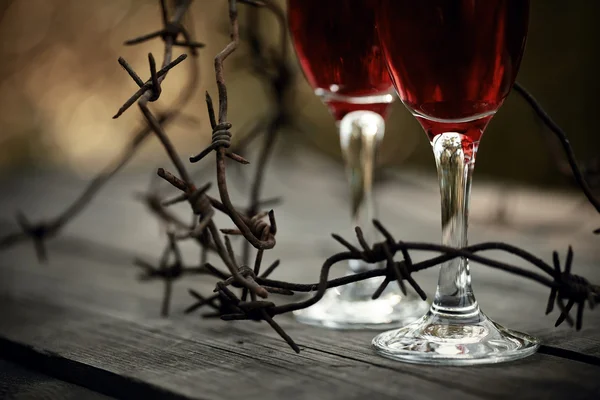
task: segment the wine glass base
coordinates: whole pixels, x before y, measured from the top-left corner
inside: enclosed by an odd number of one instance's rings
[[[402,328],[385,332],[375,337],[372,342],[372,346],[377,353],[387,358],[410,363],[446,365],[466,365],[489,364],[516,360],[534,354],[539,346],[539,340],[526,334],[509,330],[491,320],[479,311],[478,316],[463,320],[451,317],[443,317],[430,311],[425,316]]]
[[[428,304],[416,296],[410,293],[405,297],[397,287],[388,290],[379,298],[373,301],[370,297],[375,290],[369,291],[369,296],[361,296],[356,294],[356,287],[349,286],[340,291],[335,288],[328,290],[325,295],[319,302],[308,308],[294,312],[297,321],[306,324],[333,329],[355,330],[364,329],[382,330],[405,325],[417,319],[429,308]],[[351,294],[347,295],[349,289]]]

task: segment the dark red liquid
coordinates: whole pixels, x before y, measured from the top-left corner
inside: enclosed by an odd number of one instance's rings
[[[450,131],[462,133],[474,141],[478,141],[488,122],[507,96],[515,80],[524,50],[528,24],[529,0],[378,0],[377,5],[377,26],[380,42],[386,56],[393,82],[402,100],[416,115],[431,139],[438,134]],[[439,122],[431,119],[452,120],[456,122]],[[478,120],[474,122],[459,122],[455,120]]]
[[[339,120],[348,112],[356,110],[370,110],[384,115],[388,105],[383,103],[367,104],[353,104],[342,99],[386,94],[393,90],[392,85],[381,50],[378,44],[375,26],[375,9],[369,0],[338,1],[330,0],[288,0],[288,11],[290,31],[300,63],[307,79],[315,90],[324,91],[327,100],[327,93],[343,96],[335,101],[327,102],[334,116]]]

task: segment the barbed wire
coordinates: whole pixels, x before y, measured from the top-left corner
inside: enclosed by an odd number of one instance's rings
[[[157,265],[138,258],[134,263],[143,270],[140,280],[164,280],[161,314],[168,316],[174,281],[190,275],[205,275],[218,279],[213,293],[205,296],[193,289],[188,290],[194,301],[184,312],[189,313],[208,307],[212,310],[203,316],[232,320],[266,321],[297,353],[301,349],[275,320],[276,316],[309,307],[319,301],[330,288],[377,277],[384,278],[372,297],[377,298],[389,284],[396,283],[405,294],[407,284],[425,301],[426,295],[412,274],[458,257],[467,258],[488,267],[529,279],[550,289],[546,313],[552,312],[555,306],[561,310],[555,325],[566,322],[581,330],[585,303],[592,309],[600,297],[600,287],[572,273],[574,252],[569,248],[563,265],[554,251],[552,266],[524,249],[503,243],[491,242],[456,248],[429,243],[399,241],[378,221],[372,221],[385,240],[371,244],[367,243],[360,228],[356,228],[357,247],[338,235],[332,235],[347,250],[333,255],[323,262],[318,283],[304,284],[274,280],[269,277],[280,264],[278,259],[261,273],[264,257],[276,244],[277,225],[274,210],[262,210],[272,199],[260,200],[268,158],[274,152],[277,133],[291,121],[292,107],[291,96],[293,77],[287,58],[287,42],[284,13],[273,0],[228,0],[230,41],[215,57],[215,75],[218,93],[218,108],[216,113],[210,93],[206,93],[206,103],[212,131],[211,143],[188,162],[201,162],[214,152],[218,198],[210,196],[211,182],[196,186],[194,177],[172,143],[165,129],[167,124],[180,113],[179,108],[191,95],[190,85],[182,91],[180,103],[164,114],[154,113],[148,105],[161,97],[161,85],[171,69],[187,59],[186,53],[172,60],[173,47],[183,47],[194,57],[203,44],[195,41],[181,22],[193,0],[177,0],[170,16],[164,0],[160,4],[163,28],[127,41],[128,45],[140,44],[152,39],[161,39],[164,43],[164,56],[159,70],[152,54],[148,55],[150,77],[145,82],[123,58],[119,62],[139,88],[120,108],[114,118],[119,117],[134,104],[138,106],[148,126],[135,133],[123,153],[93,180],[79,198],[62,213],[47,222],[31,223],[22,212],[17,217],[22,230],[0,239],[1,250],[27,239],[33,240],[39,260],[46,259],[45,241],[56,234],[92,201],[97,192],[134,156],[143,141],[152,134],[159,139],[177,174],[160,167],[156,174],[180,192],[176,197],[164,198],[151,191],[138,196],[157,219],[168,227],[167,243]],[[233,125],[228,121],[228,94],[223,64],[239,45],[238,3],[265,9],[276,16],[282,31],[278,50],[268,50],[255,43],[252,55],[256,73],[262,76],[270,86],[274,111],[271,116],[256,119],[251,138],[263,133],[264,138],[246,209],[235,207],[230,199],[227,176],[227,159],[244,166],[250,162],[232,148]],[[541,119],[559,138],[574,175],[591,204],[600,212],[600,204],[579,168],[565,132],[552,121],[535,100],[521,85],[516,87]],[[330,269],[345,260],[361,260],[369,264],[383,263],[382,267],[329,280]],[[178,242],[192,239],[200,248],[199,265],[185,265]],[[496,260],[481,254],[491,250],[510,253],[537,270]],[[168,207],[186,202],[194,215],[193,223],[186,223],[169,211]],[[266,299],[272,294],[288,296],[298,293],[313,293],[309,298],[278,305]],[[240,263],[231,243],[230,235],[243,236],[245,245]],[[414,264],[409,254],[415,250],[439,253],[432,258]],[[214,220],[215,211],[226,214],[235,227],[218,228]],[[227,270],[208,262],[208,253],[217,255]],[[253,267],[249,266],[251,246],[255,251]],[[572,318],[569,313],[576,306],[576,317]],[[257,35],[250,39],[255,42],[259,40]]]

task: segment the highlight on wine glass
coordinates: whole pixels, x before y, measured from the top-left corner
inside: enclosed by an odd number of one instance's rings
[[[524,50],[528,25],[529,0],[380,0],[377,4],[377,28],[393,82],[402,101],[423,127],[431,143],[437,164],[442,206],[442,241],[445,246],[462,247],[467,245],[467,222],[472,173],[480,139],[486,127],[507,96],[515,80]],[[376,351],[383,356],[409,362],[455,365],[490,363],[513,360],[533,354],[539,346],[539,340],[526,334],[509,330],[491,320],[480,310],[472,289],[468,259],[456,258],[441,265],[437,290],[430,310],[420,319],[402,328],[383,333],[373,339],[372,343]]]
[[[384,134],[386,116],[394,97],[394,89],[376,38],[374,8],[365,0],[344,1],[340,0],[288,0],[288,15],[290,32],[300,64],[310,85],[329,109],[339,129],[341,147],[345,162],[350,189],[351,217],[351,227],[360,226],[365,233],[367,240],[374,241],[376,233],[371,222],[375,217],[372,190],[374,165],[377,148]],[[394,284],[376,300],[371,299],[382,278],[381,277],[328,290],[324,298],[313,306],[295,313],[296,318],[301,322],[325,327],[349,329],[378,328],[389,326],[399,326],[417,318],[428,308],[427,304],[411,293],[405,297]],[[378,267],[361,262],[354,261],[348,265],[348,273],[362,271]]]

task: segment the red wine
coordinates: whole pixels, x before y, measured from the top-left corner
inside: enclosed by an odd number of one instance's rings
[[[322,93],[334,117],[339,120],[348,112],[356,110],[370,110],[384,115],[387,109],[387,103],[391,102],[391,96],[370,101],[365,101],[365,97],[390,94],[393,88],[377,38],[375,27],[375,9],[369,0],[338,1],[330,0],[288,0],[288,11],[290,31],[300,63],[308,81],[317,93]],[[362,98],[355,101],[351,99]]]
[[[515,80],[524,50],[528,24],[529,0],[379,0],[376,7],[377,15],[376,19],[380,42],[385,54],[392,79],[401,99],[417,118],[432,139],[438,134],[449,131],[462,133],[473,141],[478,141],[488,122],[507,96]]]

